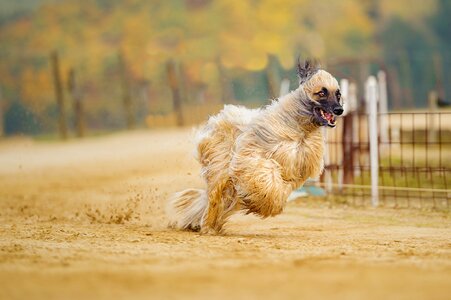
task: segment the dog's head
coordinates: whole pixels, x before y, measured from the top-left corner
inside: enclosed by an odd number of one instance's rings
[[[317,64],[310,61],[306,61],[303,63],[298,63],[298,75],[300,80],[300,84],[303,88],[307,98],[307,108],[312,117],[313,122],[320,126],[324,126],[335,127],[336,123],[336,117],[341,115],[343,111],[339,86],[337,80],[329,73],[323,70],[321,70]]]

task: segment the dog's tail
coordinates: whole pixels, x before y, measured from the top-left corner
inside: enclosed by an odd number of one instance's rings
[[[200,231],[204,214],[208,206],[208,197],[205,190],[197,189],[188,189],[183,191],[182,191],[175,194],[169,199],[166,210],[170,221],[169,226],[176,229]]]

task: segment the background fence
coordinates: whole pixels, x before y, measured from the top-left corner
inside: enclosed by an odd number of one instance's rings
[[[327,131],[328,145],[325,170],[320,182],[336,200],[348,202],[355,205],[379,205],[397,207],[418,207],[449,208],[451,197],[450,181],[451,161],[451,111],[437,111],[437,97],[431,92],[429,109],[418,111],[387,112],[384,106],[384,95],[385,84],[383,77],[379,76],[374,95],[366,94],[363,102],[356,102],[355,88],[349,89],[347,97],[351,106],[336,131]],[[375,121],[377,128],[373,142],[371,138],[371,114],[377,117]],[[368,79],[367,87],[372,83]],[[370,158],[375,155],[375,160]],[[371,149],[373,143],[375,148]]]

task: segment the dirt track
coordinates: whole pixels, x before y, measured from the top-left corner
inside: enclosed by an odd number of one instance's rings
[[[0,142],[0,299],[107,299],[238,298],[247,299],[251,296],[279,299],[343,298],[350,299],[451,299],[451,218],[449,212],[382,209],[357,209],[320,202],[301,200],[290,203],[282,216],[262,221],[252,216],[238,216],[232,219],[223,236],[203,236],[195,233],[167,230],[163,211],[164,201],[170,193],[188,187],[202,186],[189,142],[190,131],[165,130],[137,132],[64,143],[35,143],[28,140],[8,140]]]

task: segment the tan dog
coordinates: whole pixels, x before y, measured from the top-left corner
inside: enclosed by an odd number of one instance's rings
[[[335,126],[336,116],[343,113],[338,82],[333,76],[324,70],[319,70],[308,61],[297,66],[300,84],[297,89],[274,101],[270,105],[260,109],[248,109],[242,106],[226,105],[220,113],[210,118],[205,127],[198,132],[197,149],[198,159],[202,167],[202,175],[207,184],[207,189],[188,189],[175,194],[168,203],[168,212],[171,227],[199,231],[205,233],[215,233],[220,232],[224,224],[233,213],[241,211],[258,215],[264,218],[281,214],[288,197],[293,190],[303,185],[308,178],[319,176],[323,168],[324,139],[320,126]]]

